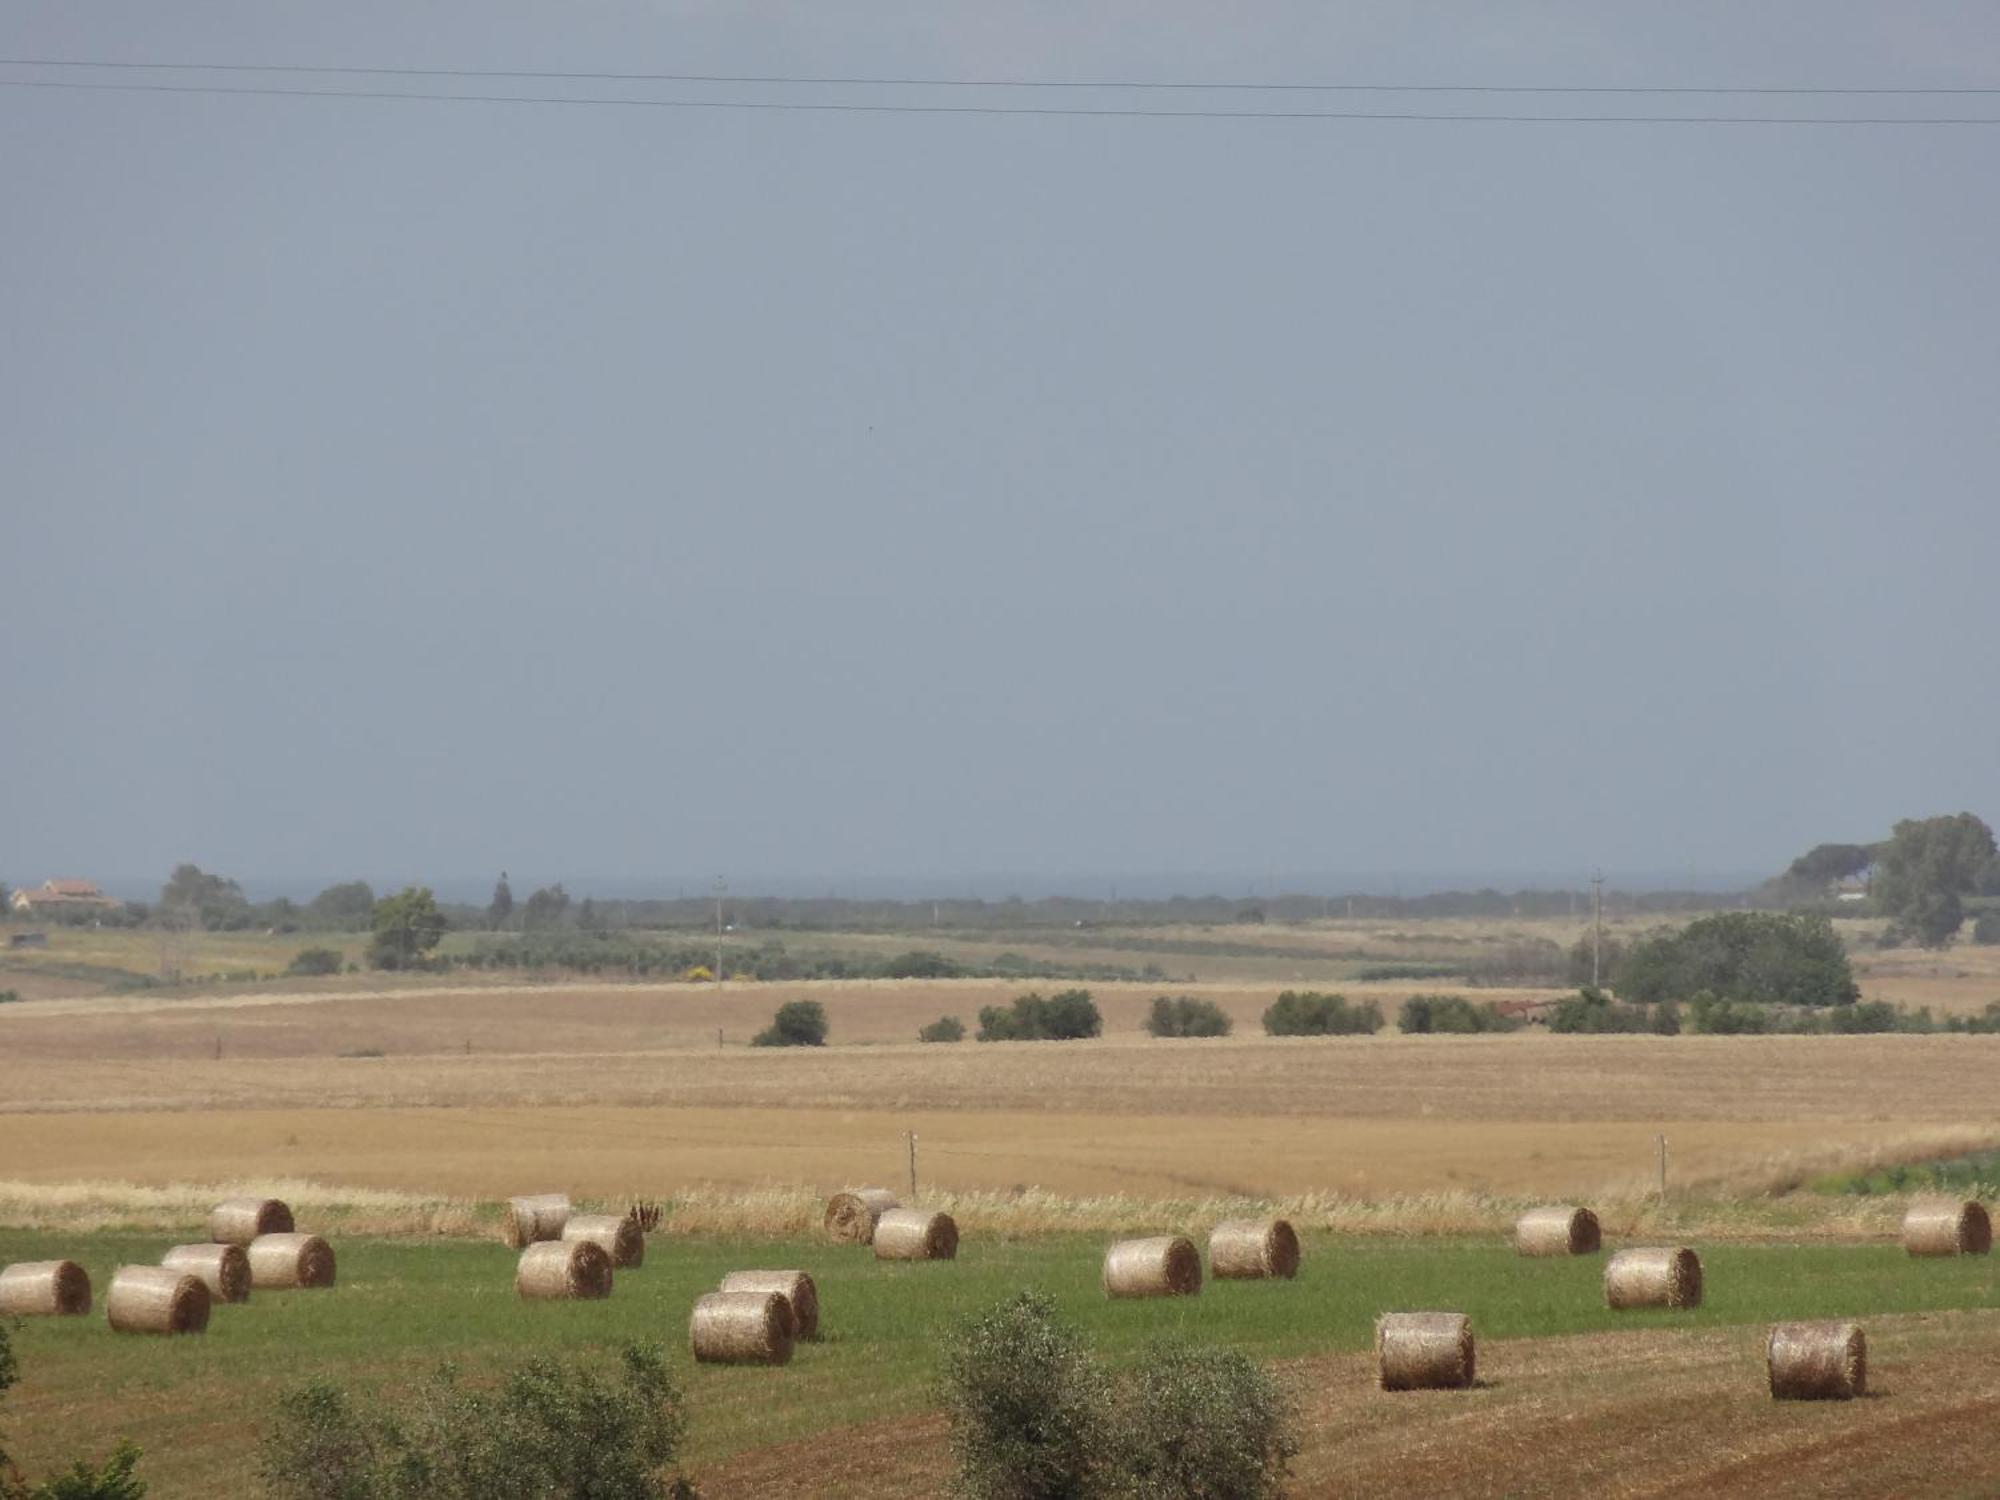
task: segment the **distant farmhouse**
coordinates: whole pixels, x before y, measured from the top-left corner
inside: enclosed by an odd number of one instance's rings
[[[16,890],[12,896],[12,905],[15,911],[28,914],[91,910],[108,910],[120,907],[120,902],[105,895],[99,886],[92,882],[79,879],[48,879],[38,888]]]

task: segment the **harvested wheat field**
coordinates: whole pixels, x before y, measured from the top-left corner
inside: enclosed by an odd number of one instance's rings
[[[1605,1334],[1481,1343],[1478,1387],[1466,1392],[1383,1393],[1372,1354],[1301,1360],[1280,1366],[1302,1394],[1301,1426],[1309,1435],[1286,1493],[1300,1500],[1412,1500],[1587,1493],[1623,1500],[1661,1500],[1695,1493],[1716,1500],[1970,1496],[1988,1493],[2000,1461],[2000,1326],[1994,1314],[1953,1314],[1870,1321],[1870,1399],[1849,1403],[1773,1403],[1763,1379],[1764,1330],[1733,1329],[1671,1334]],[[745,1455],[702,1476],[703,1493],[717,1500],[857,1500],[941,1493],[951,1474],[943,1418],[924,1415],[871,1423]]]

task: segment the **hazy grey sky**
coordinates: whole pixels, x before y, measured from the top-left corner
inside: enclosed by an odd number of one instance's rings
[[[764,113],[0,89],[0,877],[159,875],[183,858],[239,876],[534,877],[959,877],[971,871],[1770,869],[1818,838],[1879,836],[1896,816],[1999,808],[2000,127],[1878,129]],[[1400,83],[2000,86],[2000,30],[1991,4],[967,5],[16,3],[0,11],[5,57],[729,73]],[[1920,100],[1015,94],[486,82],[473,91],[1171,107],[2000,114],[2000,96]],[[0,78],[147,81],[2,66]]]

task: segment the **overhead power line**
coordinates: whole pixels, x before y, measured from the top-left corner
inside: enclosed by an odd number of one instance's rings
[[[531,70],[214,62],[176,62],[61,58],[0,58],[0,67],[353,76],[785,86],[1035,90],[1412,93],[1420,94],[1801,96],[1820,97],[1908,96],[1975,96],[2000,94],[2000,86],[1799,86],[1422,84],[1199,80],[956,78],[913,76],[857,76]]]
[[[329,89],[191,83],[107,82],[67,79],[0,79],[0,88],[60,91],[407,101],[516,105],[819,113],[1307,121],[1365,121],[1476,124],[1675,125],[1816,127],[1955,127],[2000,125],[2000,116],[1932,116],[1506,113],[1476,112],[1180,108],[943,104],[872,101],[822,101],[538,95],[343,88]]]

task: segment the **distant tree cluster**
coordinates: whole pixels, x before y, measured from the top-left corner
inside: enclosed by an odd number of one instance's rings
[[[1220,1037],[1229,1035],[1232,1029],[1232,1020],[1215,1002],[1200,998],[1158,996],[1151,1003],[1146,1029],[1153,1037],[1168,1038]]]
[[[1351,1004],[1344,995],[1305,991],[1287,991],[1281,993],[1263,1015],[1262,1024],[1267,1035],[1286,1036],[1373,1034],[1383,1028],[1384,1018],[1380,1006],[1373,999]]]
[[[1971,813],[1899,822],[1881,853],[1871,892],[1901,938],[1930,947],[1943,947],[1957,934],[1965,919],[1964,896],[1976,894],[2000,894],[2000,861],[1992,828]]]
[[[1684,1002],[1703,992],[1723,1001],[1812,1006],[1849,1005],[1860,995],[1845,951],[1829,920],[1816,915],[1734,911],[1703,918],[1676,932],[1657,934],[1632,945],[1616,966],[1613,985],[1622,999],[1641,1003]]]
[[[984,1006],[979,1013],[978,1041],[1075,1040],[1101,1035],[1102,1017],[1088,989],[1069,989],[1045,998],[1034,992],[1017,997],[1010,1006]]]
[[[1404,1034],[1451,1033],[1460,1034],[1507,1032],[1518,1030],[1523,1023],[1518,1017],[1504,1012],[1493,1002],[1474,1003],[1461,996],[1446,994],[1419,994],[1409,997],[1398,1010],[1398,1030]]]

